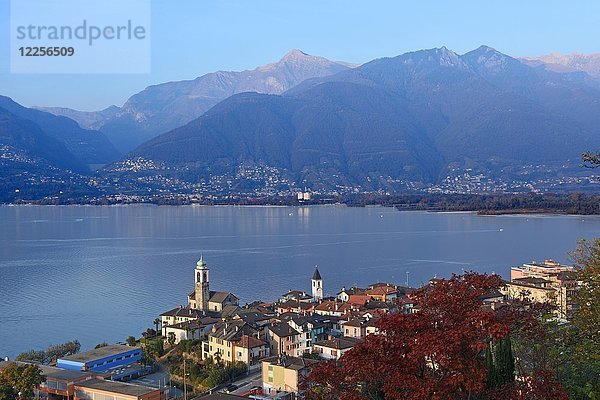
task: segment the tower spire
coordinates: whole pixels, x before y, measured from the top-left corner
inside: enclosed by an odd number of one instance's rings
[[[315,268],[311,281],[312,296],[315,301],[322,300],[323,298],[323,281],[317,265],[315,265]]]

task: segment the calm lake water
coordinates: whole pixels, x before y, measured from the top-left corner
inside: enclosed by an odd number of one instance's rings
[[[187,294],[193,287],[193,268],[202,253],[210,269],[211,289],[233,291],[246,303],[255,299],[274,300],[290,288],[308,290],[314,266],[318,264],[324,280],[325,295],[334,295],[342,286],[365,285],[379,281],[405,282],[408,272],[411,285],[419,285],[434,276],[443,277],[466,270],[499,273],[507,277],[510,266],[548,258],[568,263],[568,252],[576,247],[578,239],[600,237],[600,217],[574,216],[480,216],[470,213],[399,212],[388,208],[348,208],[340,206],[294,207],[114,206],[2,206],[0,212],[0,356],[14,356],[24,350],[44,348],[51,344],[78,339],[86,350],[98,343],[122,341],[129,335],[139,336],[161,312],[185,303]]]

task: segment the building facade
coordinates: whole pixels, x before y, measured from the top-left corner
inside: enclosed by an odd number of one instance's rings
[[[262,371],[263,393],[266,395],[275,395],[282,392],[287,392],[295,395],[299,394],[299,383],[301,379],[309,374],[312,366],[320,362],[316,360],[293,357],[284,357],[271,357],[262,361]]]

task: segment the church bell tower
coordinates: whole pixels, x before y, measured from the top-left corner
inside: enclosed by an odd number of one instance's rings
[[[210,295],[209,282],[209,271],[206,263],[201,255],[200,259],[197,263],[195,270],[195,294],[196,308],[202,310],[208,310],[208,303]]]
[[[316,265],[311,281],[312,296],[315,302],[323,299],[323,281],[317,266]]]

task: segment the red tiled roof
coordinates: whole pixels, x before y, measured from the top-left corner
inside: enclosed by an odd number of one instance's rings
[[[371,297],[367,295],[350,295],[348,301],[349,303],[361,306],[365,304],[371,300]]]
[[[372,289],[366,291],[367,296],[368,295],[374,295],[378,296],[391,294],[399,292],[398,291],[398,290],[392,287],[384,286],[379,286]]]
[[[268,345],[265,341],[256,338],[252,336],[247,335],[243,335],[239,341],[235,342],[236,346],[245,348],[249,349]]]

